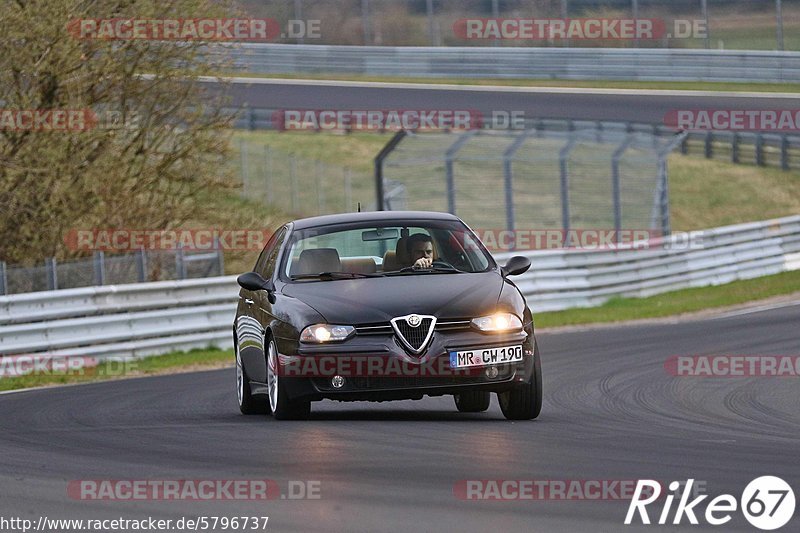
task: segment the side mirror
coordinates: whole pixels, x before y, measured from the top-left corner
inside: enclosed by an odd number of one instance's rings
[[[275,303],[275,287],[271,280],[266,280],[259,274],[255,272],[248,272],[241,275],[237,278],[237,283],[244,289],[253,291],[264,290],[268,292],[268,299],[270,303]]]
[[[531,261],[527,257],[521,256],[514,256],[508,260],[505,266],[501,267],[502,276],[513,276],[521,274],[527,271],[531,265]]]

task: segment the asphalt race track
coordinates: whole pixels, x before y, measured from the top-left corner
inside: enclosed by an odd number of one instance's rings
[[[751,479],[768,474],[780,476],[796,489],[800,486],[800,383],[797,377],[724,378],[670,377],[663,365],[671,355],[749,354],[800,355],[800,304],[775,309],[693,321],[540,334],[545,386],[544,410],[538,421],[512,423],[503,419],[494,397],[488,413],[457,414],[451,397],[394,403],[317,403],[308,422],[278,422],[267,416],[240,416],[236,406],[233,369],[135,379],[0,395],[0,515],[28,518],[173,518],[205,516],[270,516],[268,531],[528,531],[603,532],[625,530],[674,531],[697,530],[754,531],[738,510],[726,526],[661,526],[623,527],[628,501],[464,501],[453,494],[458,480],[515,479],[562,480],[632,480],[650,478],[666,482],[691,478],[704,481],[708,495],[739,494]],[[255,501],[84,501],[67,497],[67,485],[73,479],[252,479],[274,479],[286,496],[289,481],[319,480],[320,499]],[[650,506],[653,522],[661,512],[661,503]],[[797,516],[781,531],[798,531]]]
[[[277,109],[315,109],[348,110],[383,109],[434,109],[479,110],[486,116],[491,116],[492,111],[522,111],[525,117],[591,120],[626,121],[663,125],[666,112],[677,110],[703,110],[714,109],[737,110],[800,109],[800,97],[789,97],[767,93],[734,96],[728,95],[672,91],[621,90],[500,88],[464,87],[447,89],[418,86],[413,88],[406,84],[379,84],[361,83],[250,79],[240,79],[230,86],[229,94],[232,105]],[[209,90],[220,90],[216,84],[207,83]]]

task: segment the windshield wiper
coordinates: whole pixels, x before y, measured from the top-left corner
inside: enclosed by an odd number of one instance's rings
[[[438,267],[423,268],[405,267],[399,270],[394,271],[384,272],[384,275],[399,275],[411,273],[464,273],[464,271],[459,270],[453,267],[444,267],[436,266]]]
[[[320,272],[322,273],[311,274],[295,275],[290,277],[291,280],[317,279],[325,281],[344,279],[353,279],[373,277],[380,277],[384,274],[372,273],[336,272]]]

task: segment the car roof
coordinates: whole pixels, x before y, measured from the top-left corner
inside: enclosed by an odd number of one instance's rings
[[[369,212],[335,214],[299,219],[292,222],[295,230],[301,230],[309,228],[341,224],[368,222],[412,221],[451,220],[461,220],[456,216],[450,213],[419,211],[367,211]]]

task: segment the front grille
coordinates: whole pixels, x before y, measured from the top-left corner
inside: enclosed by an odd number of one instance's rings
[[[405,319],[397,320],[395,323],[397,331],[411,348],[416,351],[420,350],[423,346],[430,330],[433,320],[430,318],[423,318],[417,327],[411,327]]]

